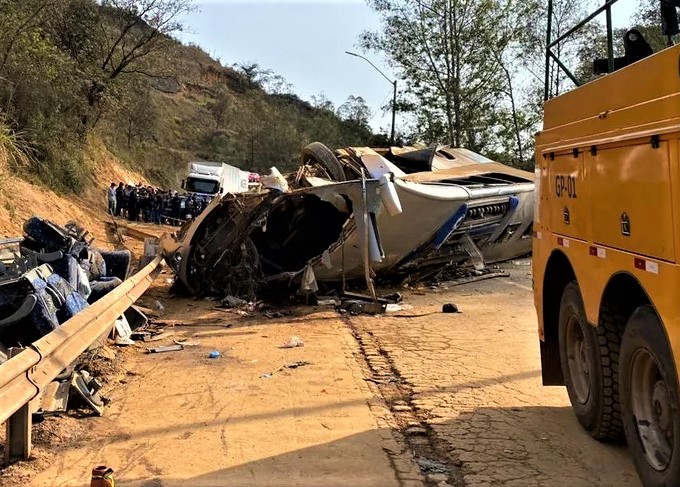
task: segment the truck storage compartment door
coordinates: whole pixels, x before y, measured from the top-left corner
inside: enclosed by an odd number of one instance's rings
[[[547,161],[550,205],[550,224],[553,232],[559,234],[583,240],[588,240],[588,205],[589,195],[586,191],[584,181],[583,152],[576,154],[569,152],[551,155],[547,153]]]
[[[589,183],[592,196],[591,211],[593,226],[593,241],[600,244],[668,261],[675,261],[674,246],[671,191],[671,183],[668,142],[663,141],[658,143],[658,148],[647,142],[637,145],[598,150],[595,155],[589,154],[591,171]]]

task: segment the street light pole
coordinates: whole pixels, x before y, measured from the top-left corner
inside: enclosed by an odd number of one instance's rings
[[[394,144],[395,142],[395,120],[396,114],[397,92],[397,82],[396,78],[393,82],[393,93],[392,112],[391,135],[391,143]]]
[[[392,115],[391,132],[390,140],[393,145],[395,142],[395,125],[396,115],[397,93],[397,80],[392,80],[381,71],[378,67],[373,64],[370,60],[363,56],[349,51],[345,51],[346,54],[363,59],[367,62],[378,72],[391,84],[393,85]]]

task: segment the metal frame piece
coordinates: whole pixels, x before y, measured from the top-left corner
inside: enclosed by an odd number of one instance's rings
[[[561,61],[556,54],[552,52],[552,48],[556,46],[602,13],[606,12],[607,48],[608,52],[607,55],[609,71],[614,72],[614,66],[613,29],[612,24],[611,7],[619,0],[607,0],[604,4],[573,27],[553,41],[552,36],[553,4],[554,0],[548,0],[548,18],[546,36],[546,61],[545,70],[544,101],[550,99],[552,95],[550,90],[551,80],[551,60],[554,60],[557,65],[570,79],[577,86],[581,86],[581,82]]]

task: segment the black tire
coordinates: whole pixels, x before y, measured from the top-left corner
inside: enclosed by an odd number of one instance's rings
[[[672,354],[661,322],[652,306],[645,305],[638,308],[628,321],[622,343],[620,365],[622,412],[625,435],[639,476],[645,487],[680,487],[680,398],[678,394],[678,379]]]
[[[618,358],[619,348],[619,341],[617,333],[609,333],[607,327],[603,326],[597,329],[587,322],[583,303],[578,284],[574,281],[566,286],[561,299],[559,319],[559,334],[560,360],[564,378],[572,408],[579,422],[593,438],[603,441],[619,440],[622,436],[618,399],[617,362],[612,357]]]
[[[320,142],[313,142],[303,148],[302,153],[302,164],[307,164],[311,161],[321,166],[329,175],[333,181],[340,182],[345,181],[346,179],[343,167],[330,149]]]

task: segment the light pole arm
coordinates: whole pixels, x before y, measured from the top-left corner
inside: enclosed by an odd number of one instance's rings
[[[397,80],[392,80],[386,75],[374,64],[370,60],[363,56],[349,51],[345,51],[346,54],[363,59],[367,62],[393,86],[392,116],[391,133],[391,143],[395,143],[395,123],[396,115],[397,93]]]
[[[392,80],[386,75],[376,66],[370,60],[363,56],[353,52],[345,51],[346,54],[363,59],[364,60],[369,63],[372,67],[384,77],[389,83],[394,84],[395,82],[396,81]]]

